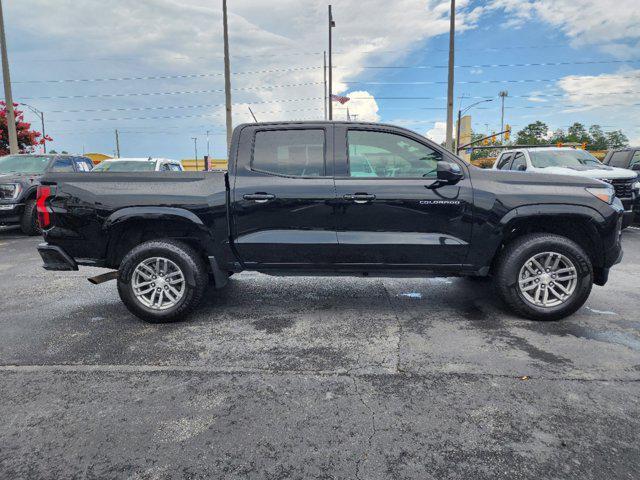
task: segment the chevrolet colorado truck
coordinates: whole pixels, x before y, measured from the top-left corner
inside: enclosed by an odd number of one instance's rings
[[[586,302],[593,284],[605,285],[611,267],[622,259],[621,232],[623,208],[611,185],[590,178],[477,169],[419,134],[391,125],[352,122],[248,123],[234,129],[227,172],[184,172],[47,174],[39,188],[37,206],[45,242],[37,247],[47,270],[77,270],[79,265],[107,267],[115,271],[94,278],[94,283],[115,277],[121,299],[132,313],[152,323],[183,320],[204,296],[208,286],[223,288],[232,273],[250,270],[275,275],[326,275],[427,277],[440,276],[492,277],[502,298],[513,311],[530,319],[553,320],[572,314]]]

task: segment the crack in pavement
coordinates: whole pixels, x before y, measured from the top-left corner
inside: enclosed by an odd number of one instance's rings
[[[524,374],[520,375],[501,374],[486,372],[434,372],[428,373],[396,372],[370,372],[360,373],[356,371],[365,368],[359,366],[355,368],[334,370],[313,370],[246,368],[217,368],[206,366],[174,365],[124,365],[102,364],[85,365],[77,364],[27,365],[15,365],[5,364],[0,366],[0,372],[15,373],[131,373],[169,373],[176,372],[239,376],[246,375],[266,374],[275,375],[299,375],[304,376],[361,378],[370,377],[383,377],[390,376],[420,380],[447,377],[470,378],[499,378],[526,381],[560,381],[583,382],[640,383],[640,378],[617,379],[590,377],[565,377]]]
[[[404,372],[404,370],[401,366],[401,344],[403,332],[402,324],[398,314],[393,304],[391,296],[383,281],[380,282],[385,293],[391,310],[396,320],[397,328],[398,329],[397,334],[398,338],[396,348],[396,372]]]
[[[373,443],[373,439],[377,432],[375,420],[375,413],[364,400],[360,391],[358,387],[357,380],[356,376],[351,376],[354,386],[355,392],[358,398],[370,415],[371,431],[367,441],[367,446],[361,457],[357,460],[356,465],[355,475],[357,479],[361,480],[360,472],[361,466],[367,459]]]

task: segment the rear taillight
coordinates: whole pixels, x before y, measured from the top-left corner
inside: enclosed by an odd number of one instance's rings
[[[48,186],[38,186],[37,191],[37,198],[36,205],[37,207],[38,221],[40,228],[44,229],[49,227],[51,222],[50,213],[49,209],[46,204],[47,200],[51,195],[51,188]]]

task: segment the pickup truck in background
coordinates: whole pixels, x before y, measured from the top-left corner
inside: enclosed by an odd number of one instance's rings
[[[533,172],[558,175],[573,175],[601,180],[612,185],[624,208],[623,229],[631,225],[634,219],[634,206],[638,201],[638,193],[637,189],[638,177],[637,173],[629,169],[616,166],[604,165],[595,157],[587,151],[568,147],[536,147],[532,148],[519,148],[502,152],[492,167],[497,170],[508,170]]]
[[[40,183],[41,176],[49,172],[87,172],[93,168],[93,162],[88,157],[62,154],[19,154],[0,157],[0,226],[6,226],[19,225],[23,233],[30,235],[37,235],[41,232],[37,222],[36,201],[37,187]]]
[[[604,164],[613,167],[623,168],[632,170],[640,175],[640,151],[640,147],[626,147],[621,149],[609,150],[603,161]],[[636,222],[640,221],[640,176],[636,180],[633,186],[635,193],[635,199],[633,203],[634,221]]]
[[[78,270],[78,265],[99,266],[118,270],[93,281],[116,277],[119,296],[132,313],[150,322],[182,320],[200,302],[209,284],[222,289],[232,273],[250,270],[276,275],[340,275],[425,277],[442,276],[493,277],[501,297],[514,312],[531,319],[552,320],[568,316],[584,304],[594,284],[605,285],[611,267],[622,259],[621,232],[623,209],[611,186],[592,178],[477,169],[420,135],[396,126],[353,122],[306,122],[242,124],[234,129],[227,172],[75,174],[47,174],[38,193],[38,212],[46,242],[37,247],[48,270]]]

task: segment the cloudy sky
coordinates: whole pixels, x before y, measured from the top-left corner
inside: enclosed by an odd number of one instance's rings
[[[225,156],[221,0],[55,0],[25,0],[3,3],[15,100],[45,111],[47,132],[54,138],[53,149],[114,154],[114,129],[119,129],[122,156],[193,157],[193,136],[198,138],[199,155],[206,153],[206,131],[209,135],[212,157]],[[622,129],[635,144],[640,142],[640,11],[636,0],[458,0],[456,51],[456,108],[484,99],[495,99],[472,109],[474,131],[497,131],[500,125],[499,90],[507,90],[506,119],[516,130],[535,120],[543,120],[553,129],[566,127],[575,121],[600,124],[606,130]],[[353,98],[346,106],[357,119],[401,124],[441,142],[444,135],[449,0],[334,0],[334,92]],[[260,120],[319,119],[323,118],[323,52],[326,48],[327,3],[314,0],[229,0],[232,95],[235,124],[251,120],[249,105]],[[336,118],[344,118],[347,110],[336,104]],[[37,125],[35,116],[27,111],[27,118]]]

